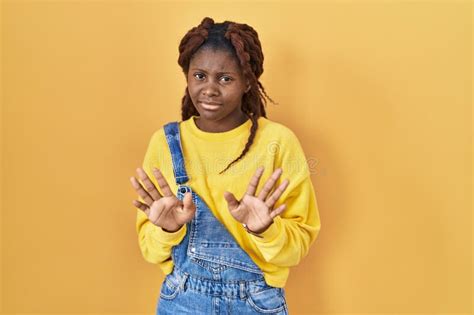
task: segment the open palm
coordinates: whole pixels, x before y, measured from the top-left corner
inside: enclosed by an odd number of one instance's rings
[[[287,205],[283,204],[274,210],[273,207],[287,187],[290,180],[286,179],[269,195],[282,172],[281,168],[277,169],[267,181],[257,197],[255,195],[257,186],[263,173],[264,167],[259,167],[249,183],[248,188],[241,200],[237,200],[233,194],[229,192],[224,192],[224,196],[227,202],[229,211],[234,218],[239,222],[246,225],[248,229],[255,233],[261,233],[267,229],[272,223],[274,218],[282,213]]]
[[[175,232],[184,224],[193,219],[196,208],[192,201],[192,193],[189,192],[184,195],[183,201],[179,200],[172,192],[162,173],[156,168],[153,169],[153,173],[164,195],[161,195],[153,183],[143,169],[137,168],[137,174],[144,184],[146,190],[134,176],[130,178],[131,184],[144,202],[136,200],[133,201],[134,206],[143,211],[151,222],[156,225],[169,232]]]

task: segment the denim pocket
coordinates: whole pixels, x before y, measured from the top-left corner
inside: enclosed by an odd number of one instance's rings
[[[175,284],[168,279],[168,276],[163,283],[161,289],[160,293],[160,297],[166,300],[173,300],[177,295],[179,291],[179,285]]]
[[[255,292],[250,292],[247,300],[248,304],[256,311],[263,314],[273,314],[281,312],[286,310],[286,302],[281,289],[273,287],[268,287],[261,291]]]

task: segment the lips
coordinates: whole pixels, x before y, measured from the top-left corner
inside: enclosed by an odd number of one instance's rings
[[[211,105],[222,105],[221,103],[210,101],[203,100],[199,100],[198,102]]]
[[[203,109],[212,111],[217,110],[222,106],[222,104],[215,102],[211,102],[199,101],[200,104]]]

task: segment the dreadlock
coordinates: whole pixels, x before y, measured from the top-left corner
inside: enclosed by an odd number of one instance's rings
[[[249,137],[245,146],[241,154],[226,167],[220,174],[224,172],[233,164],[239,160],[246,154],[253,142],[258,128],[258,117],[266,117],[265,107],[267,103],[266,98],[268,98],[272,103],[276,104],[266,93],[264,88],[258,79],[263,72],[263,62],[264,58],[260,42],[256,31],[251,26],[230,21],[225,21],[221,23],[214,23],[213,19],[209,17],[205,17],[198,26],[194,27],[185,34],[180,43],[178,63],[186,76],[188,73],[190,62],[194,54],[200,49],[209,48],[226,51],[236,58],[245,78],[249,80],[251,89],[242,96],[242,110],[251,120],[252,124]],[[183,120],[188,119],[194,115],[199,115],[194,105],[186,88],[182,100],[181,115]]]

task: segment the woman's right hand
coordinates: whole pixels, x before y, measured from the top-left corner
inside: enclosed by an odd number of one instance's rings
[[[175,232],[180,229],[183,225],[192,220],[194,216],[196,208],[192,200],[192,192],[187,192],[184,196],[183,201],[179,200],[172,192],[168,184],[162,174],[157,168],[153,168],[153,173],[161,190],[165,194],[162,196],[148,176],[142,168],[137,168],[136,171],[145,188],[141,184],[135,177],[131,177],[130,180],[133,187],[145,203],[137,200],[133,200],[133,205],[144,212],[152,223],[160,227],[167,232]]]

